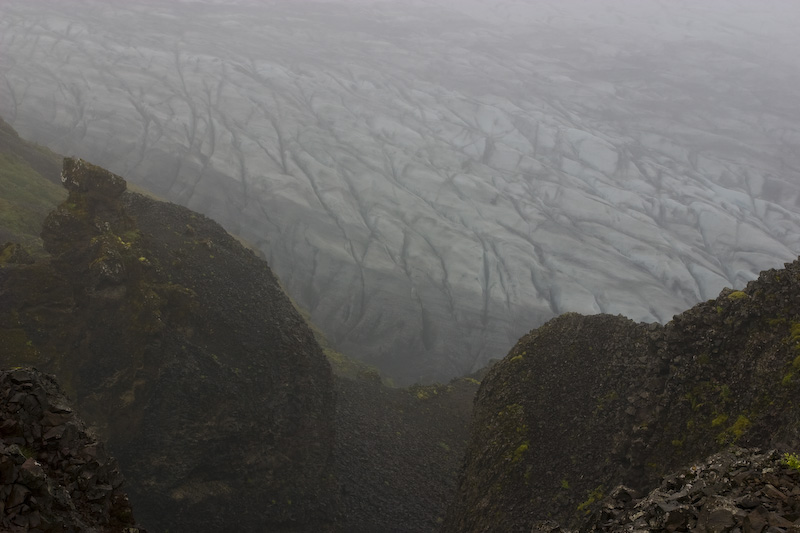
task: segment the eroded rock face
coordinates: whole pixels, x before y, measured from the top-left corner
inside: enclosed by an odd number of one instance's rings
[[[792,449],[800,443],[800,413],[795,402],[800,384],[800,262],[795,262],[780,270],[765,271],[743,291],[724,290],[717,299],[703,303],[677,316],[665,326],[637,324],[623,317],[564,315],[523,337],[507,357],[489,372],[476,398],[472,435],[457,499],[448,516],[444,531],[528,531],[536,521],[551,518],[565,524],[579,524],[611,489],[621,483],[643,493],[652,489],[663,475],[733,444]]]
[[[76,416],[54,379],[33,369],[0,370],[0,498],[0,530],[11,532],[120,531],[145,533],[143,529],[136,528],[128,498],[123,489],[124,479],[115,460],[87,429],[83,421]]]
[[[326,531],[333,523],[336,493],[332,454],[334,434],[334,392],[330,369],[314,337],[278,285],[268,266],[213,222],[186,209],[126,192],[122,179],[86,162],[66,159],[62,176],[70,196],[45,222],[42,238],[52,260],[27,266],[9,266],[0,271],[0,281],[5,305],[0,310],[0,345],[9,346],[1,361],[7,365],[35,364],[57,376],[76,399],[88,422],[106,439],[131,480],[129,493],[143,523],[151,529],[177,531],[264,530],[287,531]]]
[[[127,184],[123,178],[106,170],[91,164],[81,159],[65,158],[61,175],[62,182],[67,190],[83,193],[102,198],[116,199],[126,190]]]

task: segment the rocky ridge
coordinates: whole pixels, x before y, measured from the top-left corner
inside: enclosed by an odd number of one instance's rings
[[[85,397],[82,381],[42,343],[47,329],[69,329],[93,313],[92,306],[107,299],[100,324],[114,323],[116,314],[129,317],[128,296],[141,311],[133,314],[134,322],[148,324],[147,310],[154,310],[162,328],[176,325],[175,307],[194,304],[189,293],[182,295],[176,280],[182,276],[209,283],[202,291],[224,295],[212,300],[220,306],[234,281],[219,275],[217,260],[229,237],[217,235],[218,227],[200,215],[125,192],[126,187],[120,178],[83,161],[68,159],[63,164],[64,189],[72,191],[69,200],[47,219],[46,240],[55,257],[48,260],[40,254],[30,257],[27,247],[14,242],[0,247],[0,276],[5,276],[9,304],[23,303],[15,316],[12,309],[0,309],[7,320],[0,325],[0,338],[17,354],[5,360],[56,367],[76,397]],[[458,467],[466,443],[472,399],[479,383],[475,378],[455,380],[449,384],[401,389],[382,386],[377,370],[335,351],[319,330],[313,329],[337,376],[336,424],[339,435],[334,444],[336,472],[341,488],[335,528],[339,531],[437,531],[454,489]],[[118,445],[121,424],[106,424],[103,417],[140,420],[139,406],[127,404],[152,388],[139,368],[133,394],[123,391],[124,402],[97,414],[94,400],[109,398],[115,385],[101,380],[101,391],[82,404],[81,409],[95,410],[94,425]],[[186,498],[176,500],[153,496],[143,500],[137,492],[142,481],[135,472],[131,485],[139,512],[149,523],[154,512],[173,522],[169,530],[183,530],[171,514],[183,512]],[[23,140],[8,126],[8,143],[0,148],[8,159],[18,160],[40,151]],[[23,234],[37,235],[45,215],[37,219],[27,218]],[[71,284],[95,303],[77,310]],[[254,473],[232,463],[229,476],[254,479]],[[196,313],[182,317],[181,326],[188,336],[193,328],[205,328],[193,323]],[[158,477],[171,475],[169,469],[153,473],[146,483],[164,486],[169,482]],[[145,277],[155,271],[173,281],[172,285],[153,284]],[[170,289],[171,301],[140,305]],[[74,322],[66,322],[62,308],[85,316]],[[8,197],[13,214],[25,208],[16,198]],[[33,180],[29,174],[12,175],[21,186]],[[137,348],[127,348],[124,334],[117,344],[137,358]],[[82,364],[91,373],[98,360],[89,356]],[[153,292],[141,299],[138,282]],[[201,384],[212,376],[205,370],[197,377]],[[93,342],[113,344],[93,332]],[[185,495],[185,489],[173,490],[170,496]],[[166,248],[176,255],[165,261]],[[220,352],[214,353],[222,365],[226,363]],[[118,375],[116,385],[125,382],[125,375]],[[48,181],[54,169],[46,167]],[[148,232],[159,236],[155,240],[148,238]],[[169,240],[165,248],[157,241]],[[177,234],[164,230],[177,227]],[[0,198],[9,190],[0,188]],[[58,169],[53,177],[60,182]]]
[[[765,271],[742,291],[724,290],[716,299],[698,305],[675,318],[665,326],[638,324],[619,316],[565,314],[523,337],[504,360],[491,369],[478,392],[473,419],[473,430],[455,503],[451,508],[443,531],[528,531],[534,521],[550,518],[572,526],[582,522],[609,490],[621,483],[643,493],[654,487],[664,475],[721,450],[730,444],[791,450],[800,446],[800,413],[795,402],[800,381],[800,262],[794,261],[781,270]]]
[[[333,457],[334,429],[334,391],[331,371],[314,337],[281,289],[267,265],[210,220],[185,209],[126,191],[125,180],[82,160],[65,159],[62,177],[69,198],[46,218],[41,238],[51,257],[32,264],[4,263],[0,269],[0,286],[4,304],[0,309],[0,365],[9,366],[31,364],[56,375],[92,428],[107,441],[131,481],[128,491],[143,524],[152,530],[219,530],[326,531],[333,525],[337,496]]]
[[[115,460],[89,431],[83,421],[75,415],[67,399],[52,377],[31,369],[0,370],[0,492],[0,529],[9,533],[106,532],[145,533],[143,529],[136,528],[130,504],[124,490],[124,479]]]

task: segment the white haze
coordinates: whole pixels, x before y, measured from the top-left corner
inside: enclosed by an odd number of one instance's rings
[[[62,153],[86,157],[174,201],[207,214],[258,246],[294,297],[342,350],[374,363],[403,382],[448,378],[503,356],[521,334],[560,312],[620,313],[640,321],[662,321],[729,286],[740,287],[763,270],[794,259],[800,248],[800,48],[798,3],[785,1],[414,1],[138,2],[6,0],[0,4],[0,113],[22,133]]]

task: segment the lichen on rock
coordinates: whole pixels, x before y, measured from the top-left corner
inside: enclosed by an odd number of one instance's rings
[[[635,323],[623,317],[563,315],[524,336],[503,360],[491,369],[478,392],[473,417],[473,431],[457,498],[449,512],[443,531],[529,531],[535,522],[551,518],[573,527],[596,509],[601,499],[599,488],[623,484],[641,492],[651,489],[664,474],[731,446],[800,448],[800,410],[796,401],[800,381],[794,377],[800,370],[800,288],[800,259],[779,270],[766,271],[740,291],[723,290],[717,298],[691,308],[664,326]],[[514,427],[501,423],[509,406],[518,405],[523,416]],[[516,454],[521,442],[528,444],[524,453]]]

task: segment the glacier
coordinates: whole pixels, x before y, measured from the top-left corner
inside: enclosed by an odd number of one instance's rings
[[[639,321],[662,321],[727,287],[741,287],[761,271],[795,259],[800,249],[800,46],[800,8],[790,2],[708,1],[700,2],[460,0],[193,1],[108,3],[97,0],[6,0],[0,6],[0,114],[22,134],[58,152],[89,159],[170,200],[206,214],[261,250],[289,293],[340,350],[375,365],[399,383],[438,381],[474,370],[505,353],[521,335],[555,315],[568,311],[622,314]]]

